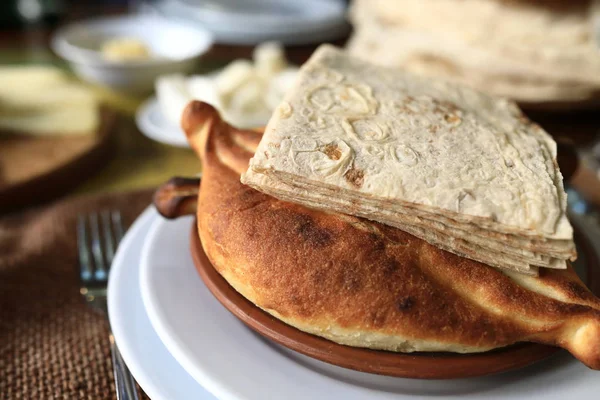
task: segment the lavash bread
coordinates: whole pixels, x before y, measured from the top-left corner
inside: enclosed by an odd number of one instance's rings
[[[204,103],[192,102],[184,112],[182,125],[192,147],[199,155],[204,166],[197,211],[198,232],[204,250],[215,268],[232,287],[253,303],[275,317],[299,329],[345,345],[401,352],[428,351],[481,352],[523,341],[531,341],[560,346],[567,349],[588,366],[600,369],[600,301],[579,280],[571,267],[565,270],[542,270],[538,278],[503,272],[441,250],[401,230],[360,218],[319,211],[276,199],[240,183],[239,175],[248,168],[248,161],[258,146],[260,133],[235,129],[223,122],[214,108]],[[184,186],[181,193],[186,199],[193,191]]]
[[[323,45],[302,68],[295,86],[275,112],[247,172],[242,175],[242,182],[273,196],[319,209],[356,215],[400,228],[445,250],[496,267],[537,275],[537,267],[566,268],[565,260],[576,258],[571,226],[566,216],[566,197],[556,159],[556,143],[538,126],[527,119],[513,102],[490,97],[463,87],[440,81],[427,80],[393,69],[379,67],[349,56],[332,46]]]
[[[414,74],[447,80],[466,85],[497,96],[512,98],[522,104],[549,103],[594,103],[600,94],[600,87],[595,84],[580,82],[570,79],[554,79],[540,76],[535,72],[522,66],[515,66],[514,59],[495,54],[488,49],[473,50],[464,45],[458,45],[443,37],[437,37],[429,33],[396,30],[374,26],[363,29],[359,29],[349,42],[347,48],[350,54],[381,65],[401,68]],[[385,37],[384,41],[379,39]]]
[[[350,53],[382,65],[399,67],[417,73],[461,82],[496,95],[507,96],[524,103],[565,101],[582,102],[597,98],[600,87],[600,52],[598,48],[598,23],[599,13],[598,0],[563,2],[479,0],[434,0],[430,1],[410,0],[358,0],[353,2],[350,17],[355,27],[355,33],[348,46]]]

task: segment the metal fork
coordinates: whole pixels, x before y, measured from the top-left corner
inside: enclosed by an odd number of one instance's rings
[[[107,287],[108,277],[117,246],[123,236],[124,232],[120,211],[104,211],[99,214],[93,213],[87,216],[79,215],[77,226],[77,236],[80,267],[80,277],[81,285],[80,292],[88,304],[93,308],[108,317],[107,310]],[[109,338],[110,342],[114,377],[117,395],[117,400],[140,400],[135,382],[120,353],[111,330]]]

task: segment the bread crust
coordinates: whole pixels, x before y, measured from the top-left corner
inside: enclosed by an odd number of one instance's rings
[[[483,264],[448,253],[398,229],[364,219],[321,212],[276,199],[240,183],[240,175],[247,167],[252,148],[240,146],[236,137],[251,138],[250,143],[257,143],[261,133],[234,129],[221,120],[215,109],[204,103],[192,102],[184,112],[183,125],[191,145],[199,153],[204,165],[198,204],[198,230],[205,252],[219,273],[240,293],[259,307],[296,328],[345,345],[404,352],[420,351],[481,352],[526,340],[564,347],[591,368],[600,368],[600,300],[587,289],[572,270],[543,270],[538,277],[506,274]]]

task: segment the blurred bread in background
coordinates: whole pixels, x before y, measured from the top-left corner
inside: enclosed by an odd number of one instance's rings
[[[510,97],[522,103],[581,102],[598,98],[600,94],[600,53],[598,45],[599,0],[562,1],[515,0],[354,0],[350,10],[350,18],[356,30],[348,45],[349,53],[382,65],[402,68],[420,74],[459,82],[495,95]]]

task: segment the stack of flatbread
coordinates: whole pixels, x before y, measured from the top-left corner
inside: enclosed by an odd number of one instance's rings
[[[382,65],[398,67],[423,75],[437,77],[463,83],[495,95],[508,97],[524,103],[583,102],[589,103],[596,100],[600,93],[600,60],[598,18],[600,0],[552,1],[524,0],[355,0],[349,14],[356,30],[347,48],[352,54]]]
[[[248,170],[242,177],[242,182],[280,199],[299,203],[314,208],[359,216],[397,227],[447,251],[499,268],[535,275],[540,267],[566,269],[566,260],[576,258],[571,226],[566,216],[566,196],[556,160],[556,143],[538,126],[527,119],[513,101],[494,98],[448,82],[421,78],[398,70],[377,66],[352,57],[331,46],[321,46],[302,68],[298,79],[272,117]]]

